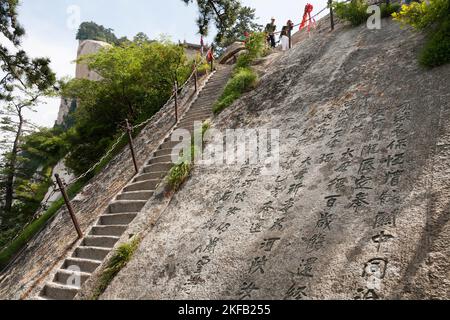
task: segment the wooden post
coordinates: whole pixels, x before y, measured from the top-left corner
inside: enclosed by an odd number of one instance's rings
[[[83,238],[83,234],[81,230],[77,220],[72,206],[70,202],[70,200],[67,194],[63,184],[58,174],[54,174],[58,185],[63,197],[68,210],[78,235],[78,238],[81,239]]]
[[[175,110],[175,123],[178,123],[178,86],[175,80],[174,89],[174,94]]]
[[[129,119],[125,119],[126,123],[126,127],[129,143],[129,145],[131,153],[136,175],[139,171],[136,159],[135,152],[133,144],[132,131],[132,129],[129,123]]]
[[[198,92],[198,78],[197,67],[197,63],[195,60],[194,65],[194,71],[195,87],[195,92]]]
[[[334,30],[334,20],[333,11],[332,4],[332,0],[329,0],[328,3],[330,10],[330,16],[331,30]]]

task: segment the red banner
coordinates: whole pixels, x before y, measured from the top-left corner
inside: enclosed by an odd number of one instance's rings
[[[305,7],[304,16],[303,14],[303,19],[300,26],[300,30],[302,30],[306,25],[308,22],[308,33],[310,30],[311,23],[315,24],[315,20],[311,18],[311,14],[313,10],[313,5],[308,3]]]

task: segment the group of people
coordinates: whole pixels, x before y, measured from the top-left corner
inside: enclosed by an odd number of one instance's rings
[[[281,32],[280,33],[280,38],[279,40],[281,43],[282,50],[285,51],[290,48],[290,40],[292,31],[294,27],[294,23],[290,20],[288,20],[286,24],[282,28]],[[276,31],[275,18],[272,17],[271,22],[267,24],[265,28],[265,32],[267,35],[267,41],[269,45],[271,48],[275,48],[277,43],[275,37]]]

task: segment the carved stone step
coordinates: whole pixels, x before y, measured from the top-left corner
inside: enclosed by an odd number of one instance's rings
[[[170,153],[169,155],[165,155],[156,157],[153,157],[153,158],[149,160],[148,164],[163,163],[172,162],[172,156]],[[174,158],[177,160],[178,158],[179,157]]]
[[[112,249],[117,242],[120,238],[119,237],[109,236],[87,236],[83,241],[83,246],[90,247],[107,248]],[[85,259],[89,259],[91,258],[83,257]],[[92,260],[96,260],[98,259],[94,259]],[[103,259],[99,260],[102,261]]]
[[[170,155],[174,154],[174,149],[172,148],[168,148],[170,149],[160,149],[155,152],[154,152],[153,156],[156,157],[168,155]]]
[[[156,186],[160,183],[161,179],[154,179],[152,180],[145,180],[133,183],[124,188],[123,192],[143,191],[151,191],[155,190]]]
[[[100,264],[100,262],[95,260],[84,259],[76,258],[67,258],[64,263],[62,269],[68,270],[75,270],[87,273],[93,273],[97,268]]]
[[[195,110],[197,111],[193,111],[185,115],[182,119],[187,118],[196,117],[200,117],[207,118],[211,116],[212,115],[212,111],[211,110],[207,111],[197,110],[199,111]]]
[[[133,183],[146,181],[149,180],[153,180],[160,181],[166,174],[165,170],[161,172],[158,172],[144,173],[137,176],[133,179]]]
[[[108,225],[104,226],[99,225],[95,226],[91,229],[90,235],[96,235],[101,236],[99,235],[114,236],[121,236],[125,231],[127,227],[122,225]]]
[[[147,201],[153,196],[154,192],[152,191],[134,191],[130,192],[126,192],[119,194],[116,198],[116,200],[145,200]]]
[[[140,212],[141,210],[145,205],[147,201],[143,200],[118,200],[120,201],[115,201],[109,204],[109,212],[112,213],[121,213],[136,212]]]
[[[109,214],[100,216],[99,223],[101,225],[127,225],[132,222],[137,215],[137,213],[121,213],[119,214]]]
[[[149,165],[144,167],[144,172],[147,173],[156,171],[160,172],[161,171],[168,171],[173,167],[173,163],[171,162],[167,163],[161,163]]]
[[[51,282],[46,284],[43,290],[42,295],[45,299],[62,300],[72,300],[76,296],[78,292],[78,288],[54,283]]]
[[[59,269],[61,270],[58,270],[54,278],[53,282],[57,284],[60,284],[66,286],[72,287],[72,286],[76,288],[76,283],[77,285],[79,280],[79,285],[83,285],[89,278],[90,277],[90,273],[77,272],[75,271],[69,270],[65,270]]]
[[[110,249],[102,247],[92,246],[79,246],[74,252],[72,256],[75,258],[87,259],[92,260],[103,261],[104,258],[109,254],[110,250]]]

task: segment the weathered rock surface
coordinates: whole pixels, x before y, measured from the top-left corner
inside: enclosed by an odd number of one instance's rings
[[[96,53],[103,48],[111,47],[111,45],[105,42],[92,40],[83,40],[85,41],[80,41],[77,53],[77,59],[87,55]],[[77,63],[76,70],[76,79],[88,79],[94,81],[100,80],[102,78],[94,71],[90,70],[86,64],[82,63]]]
[[[100,49],[110,47],[111,45],[105,42],[92,40],[85,40],[79,42],[77,53],[77,60],[86,55],[97,53]],[[76,68],[75,79],[86,79],[94,81],[100,80],[101,78],[96,72],[89,69],[85,63],[76,63]],[[69,113],[72,101],[63,97],[61,100],[60,106],[56,123],[58,125],[63,125],[65,116]]]
[[[285,54],[280,54],[268,65],[258,87],[214,120],[215,129],[238,128],[280,129],[280,171],[273,175],[261,175],[262,165],[197,166],[191,178],[174,198],[144,239],[133,259],[117,276],[101,298],[106,299],[274,299],[448,299],[450,286],[449,268],[450,212],[450,65],[428,71],[417,66],[416,55],[423,42],[423,35],[400,29],[397,24],[384,19],[382,29],[351,28],[340,26],[331,34],[321,27]]]

